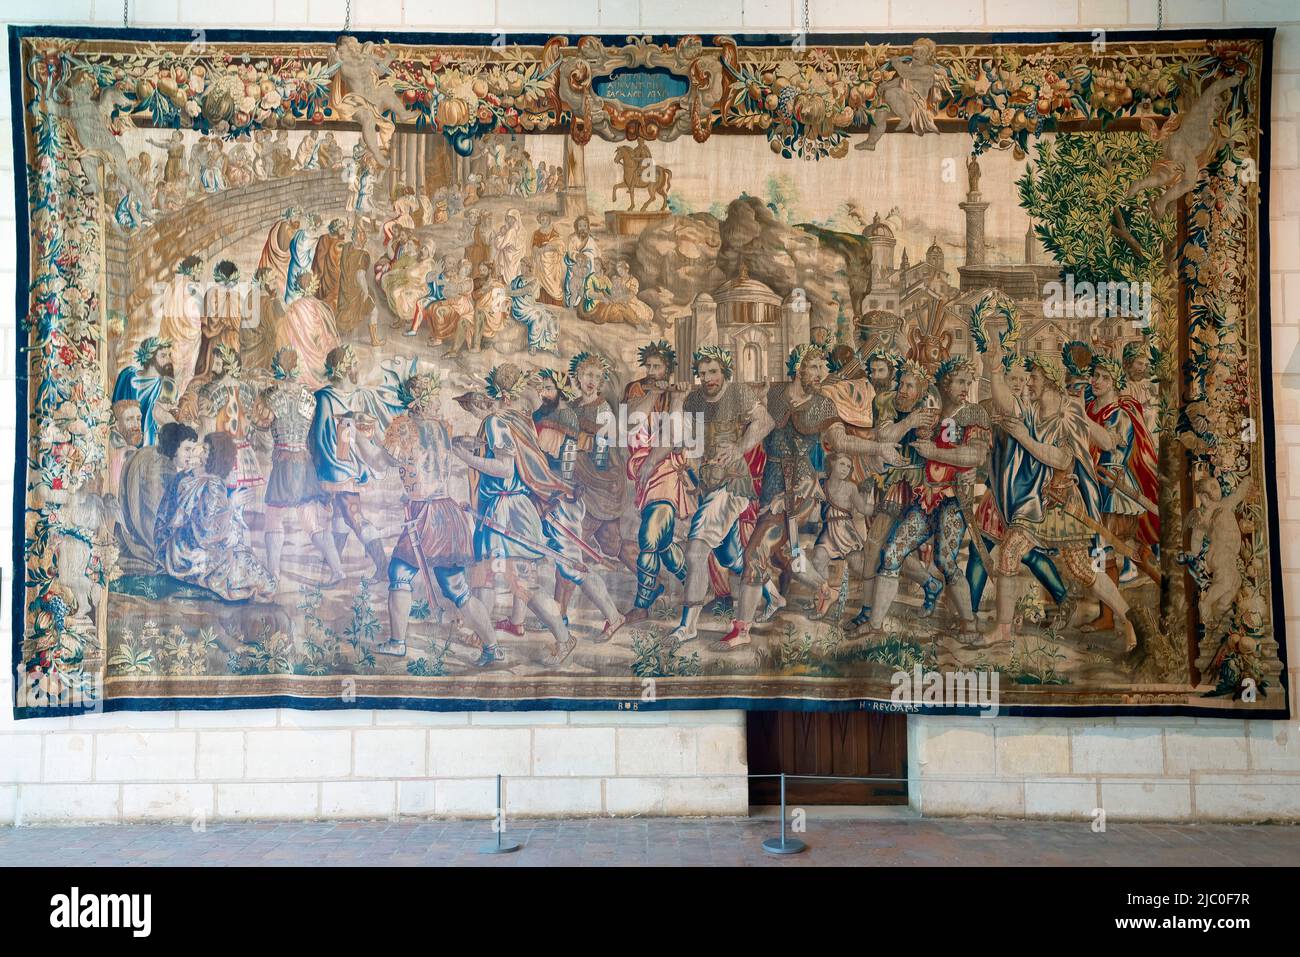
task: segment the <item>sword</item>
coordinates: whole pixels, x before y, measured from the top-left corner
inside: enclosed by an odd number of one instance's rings
[[[844,611],[847,599],[847,586],[849,581],[850,565],[849,561],[845,558],[843,566],[837,601],[834,610],[834,616],[832,620],[837,623],[841,621]]]
[[[614,562],[590,546],[569,528],[555,517],[554,510],[548,510],[544,518],[548,523],[557,528],[588,557],[608,568],[619,568]]]
[[[803,574],[807,568],[807,559],[802,553],[798,532],[798,522],[795,512],[794,482],[795,466],[791,456],[787,455],[781,461],[784,509],[785,513],[785,528],[790,552],[792,572]],[[782,428],[789,419],[793,411],[787,407],[786,413],[782,421]]]
[[[1114,537],[1114,533],[1103,525],[1089,516],[1073,512],[1067,509],[1063,509],[1065,514],[1083,523],[1100,536],[1122,557],[1126,558],[1150,578],[1158,584],[1162,581],[1161,572],[1153,566],[1137,558],[1135,551]]]
[[[1130,484],[1122,471],[1114,470],[1112,474],[1112,482],[1107,486],[1147,511],[1159,515],[1159,507]]]
[[[954,496],[958,502],[959,510],[965,522],[978,556],[983,564],[987,575],[991,579],[996,577],[997,572],[992,562],[984,542],[982,531],[973,520],[972,508],[968,501],[970,486],[965,483],[958,483],[954,489]]]
[[[423,544],[420,534],[413,530],[422,523],[423,515],[403,521],[401,528],[405,531],[412,531],[413,546],[417,557],[417,561],[428,593],[428,599],[431,610],[437,601],[433,577],[423,552]],[[470,645],[474,647],[482,647],[475,645]]]
[[[787,512],[786,531],[789,541],[791,560],[791,568],[796,573],[801,574],[807,571],[808,565],[808,559],[804,553],[799,539],[797,518]]]
[[[458,502],[460,508],[472,516],[485,527],[504,538],[538,553],[552,558],[557,562],[577,570],[584,575],[591,570],[584,563],[571,558],[543,543],[533,541],[507,529],[480,514],[479,512],[467,505]]]

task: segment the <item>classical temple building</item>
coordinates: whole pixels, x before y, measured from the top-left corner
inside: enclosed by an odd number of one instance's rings
[[[734,359],[734,380],[754,384],[782,381],[786,378],[785,361],[793,346],[810,340],[809,309],[806,301],[793,295],[783,298],[768,286],[750,276],[743,262],[736,275],[713,290],[696,296],[689,314],[676,323],[676,350],[683,360],[677,367],[677,380],[688,384],[693,378],[689,356],[702,345],[720,345],[730,350]]]

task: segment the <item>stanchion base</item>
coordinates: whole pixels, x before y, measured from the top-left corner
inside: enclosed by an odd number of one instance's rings
[[[783,842],[780,837],[766,839],[762,844],[764,851],[774,854],[783,855],[795,854],[804,851],[808,846],[798,839],[788,838]]]
[[[486,854],[501,854],[514,852],[520,850],[521,845],[516,843],[506,842],[493,842],[483,846],[479,849],[479,853]]]

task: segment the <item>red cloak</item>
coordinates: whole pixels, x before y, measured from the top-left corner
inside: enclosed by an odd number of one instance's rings
[[[1086,403],[1086,411],[1091,419],[1101,425],[1119,409],[1128,415],[1134,432],[1132,448],[1126,463],[1127,470],[1136,481],[1138,491],[1153,503],[1158,501],[1159,490],[1158,475],[1158,456],[1154,440],[1147,428],[1142,404],[1131,396],[1122,393],[1105,406],[1099,407],[1094,399]],[[1159,514],[1146,509],[1139,521],[1139,538],[1145,545],[1155,545],[1159,540]],[[1093,452],[1094,466],[1100,461],[1100,450],[1094,447]]]

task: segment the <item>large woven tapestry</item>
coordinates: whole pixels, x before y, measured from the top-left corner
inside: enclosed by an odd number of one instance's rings
[[[962,712],[1283,716],[1287,713],[1271,421],[1266,159],[1272,31],[989,36],[601,37],[144,31],[10,28],[19,243],[18,441],[13,596],[16,714],[31,717],[87,710],[255,707],[906,709]]]

